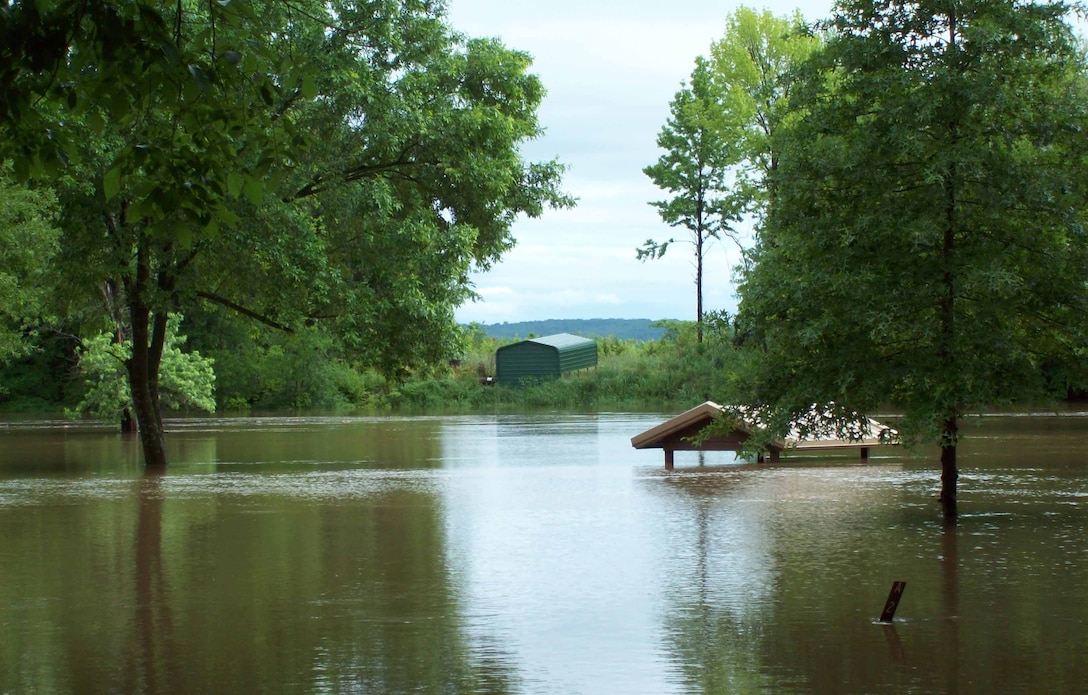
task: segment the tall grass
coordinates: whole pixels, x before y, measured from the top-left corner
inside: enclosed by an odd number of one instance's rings
[[[481,411],[548,408],[563,409],[671,410],[690,407],[706,400],[735,403],[741,394],[735,391],[747,356],[733,345],[731,336],[709,333],[703,343],[696,343],[693,325],[672,324],[664,338],[656,341],[623,341],[612,338],[598,339],[598,367],[565,375],[561,378],[522,383],[516,386],[480,383],[488,376],[494,376],[494,351],[503,343],[478,336],[469,342],[464,360],[446,373],[390,386],[370,400],[371,407],[405,410]]]

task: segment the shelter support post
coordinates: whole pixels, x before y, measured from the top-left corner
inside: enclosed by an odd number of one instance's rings
[[[860,450],[860,455],[861,459],[867,461],[869,458],[869,447],[862,447]]]
[[[664,448],[665,465],[665,470],[670,471],[674,469],[674,451],[669,448]]]

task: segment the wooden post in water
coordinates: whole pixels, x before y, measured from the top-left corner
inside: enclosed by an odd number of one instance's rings
[[[894,581],[880,617],[879,622],[884,623],[891,623],[905,588],[906,581]]]
[[[670,471],[674,469],[674,451],[668,447],[664,448],[665,466],[665,470]]]

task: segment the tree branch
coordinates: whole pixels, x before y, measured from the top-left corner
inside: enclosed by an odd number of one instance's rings
[[[293,329],[278,322],[264,315],[258,313],[228,299],[218,295],[206,292],[200,291],[195,294],[200,298],[225,307],[244,315],[268,326],[289,334],[294,332]]]
[[[362,164],[339,171],[327,176],[317,176],[291,196],[285,198],[283,202],[291,202],[315,195],[324,191],[329,182],[348,183],[372,176],[379,175],[387,175],[390,171],[410,180],[414,180],[400,169],[407,167],[424,165],[433,166],[441,165],[441,161],[423,161],[412,159],[409,153],[420,143],[412,142],[406,144],[394,160],[368,164]]]

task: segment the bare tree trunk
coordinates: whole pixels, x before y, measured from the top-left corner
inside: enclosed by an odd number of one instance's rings
[[[941,456],[942,472],[941,476],[942,486],[940,500],[946,521],[953,520],[958,516],[957,505],[957,489],[958,479],[957,456],[958,425],[956,416],[951,416],[945,423],[941,439]]]
[[[949,163],[943,184],[946,198],[946,225],[943,231],[942,250],[943,275],[942,280],[944,292],[940,305],[940,360],[947,377],[958,381],[957,358],[955,350],[956,326],[956,293],[957,277],[955,261],[958,202],[957,186],[958,180],[958,168],[954,161]],[[957,416],[960,411],[960,396],[958,391],[952,402],[942,404],[946,416],[940,440],[941,449],[942,487],[940,498],[946,523],[957,517],[957,492],[958,472],[956,459],[958,438],[958,427]],[[951,46],[955,47],[957,40],[956,18],[953,13],[950,17],[949,41]],[[950,143],[954,144],[959,141],[957,121],[953,120],[948,125]]]
[[[697,299],[697,342],[701,344],[703,341],[703,253],[704,242],[701,228],[696,235],[696,254],[697,258],[696,275]]]
[[[123,410],[120,426],[122,434],[133,434],[138,432],[138,428],[137,423],[132,413],[131,407]]]

